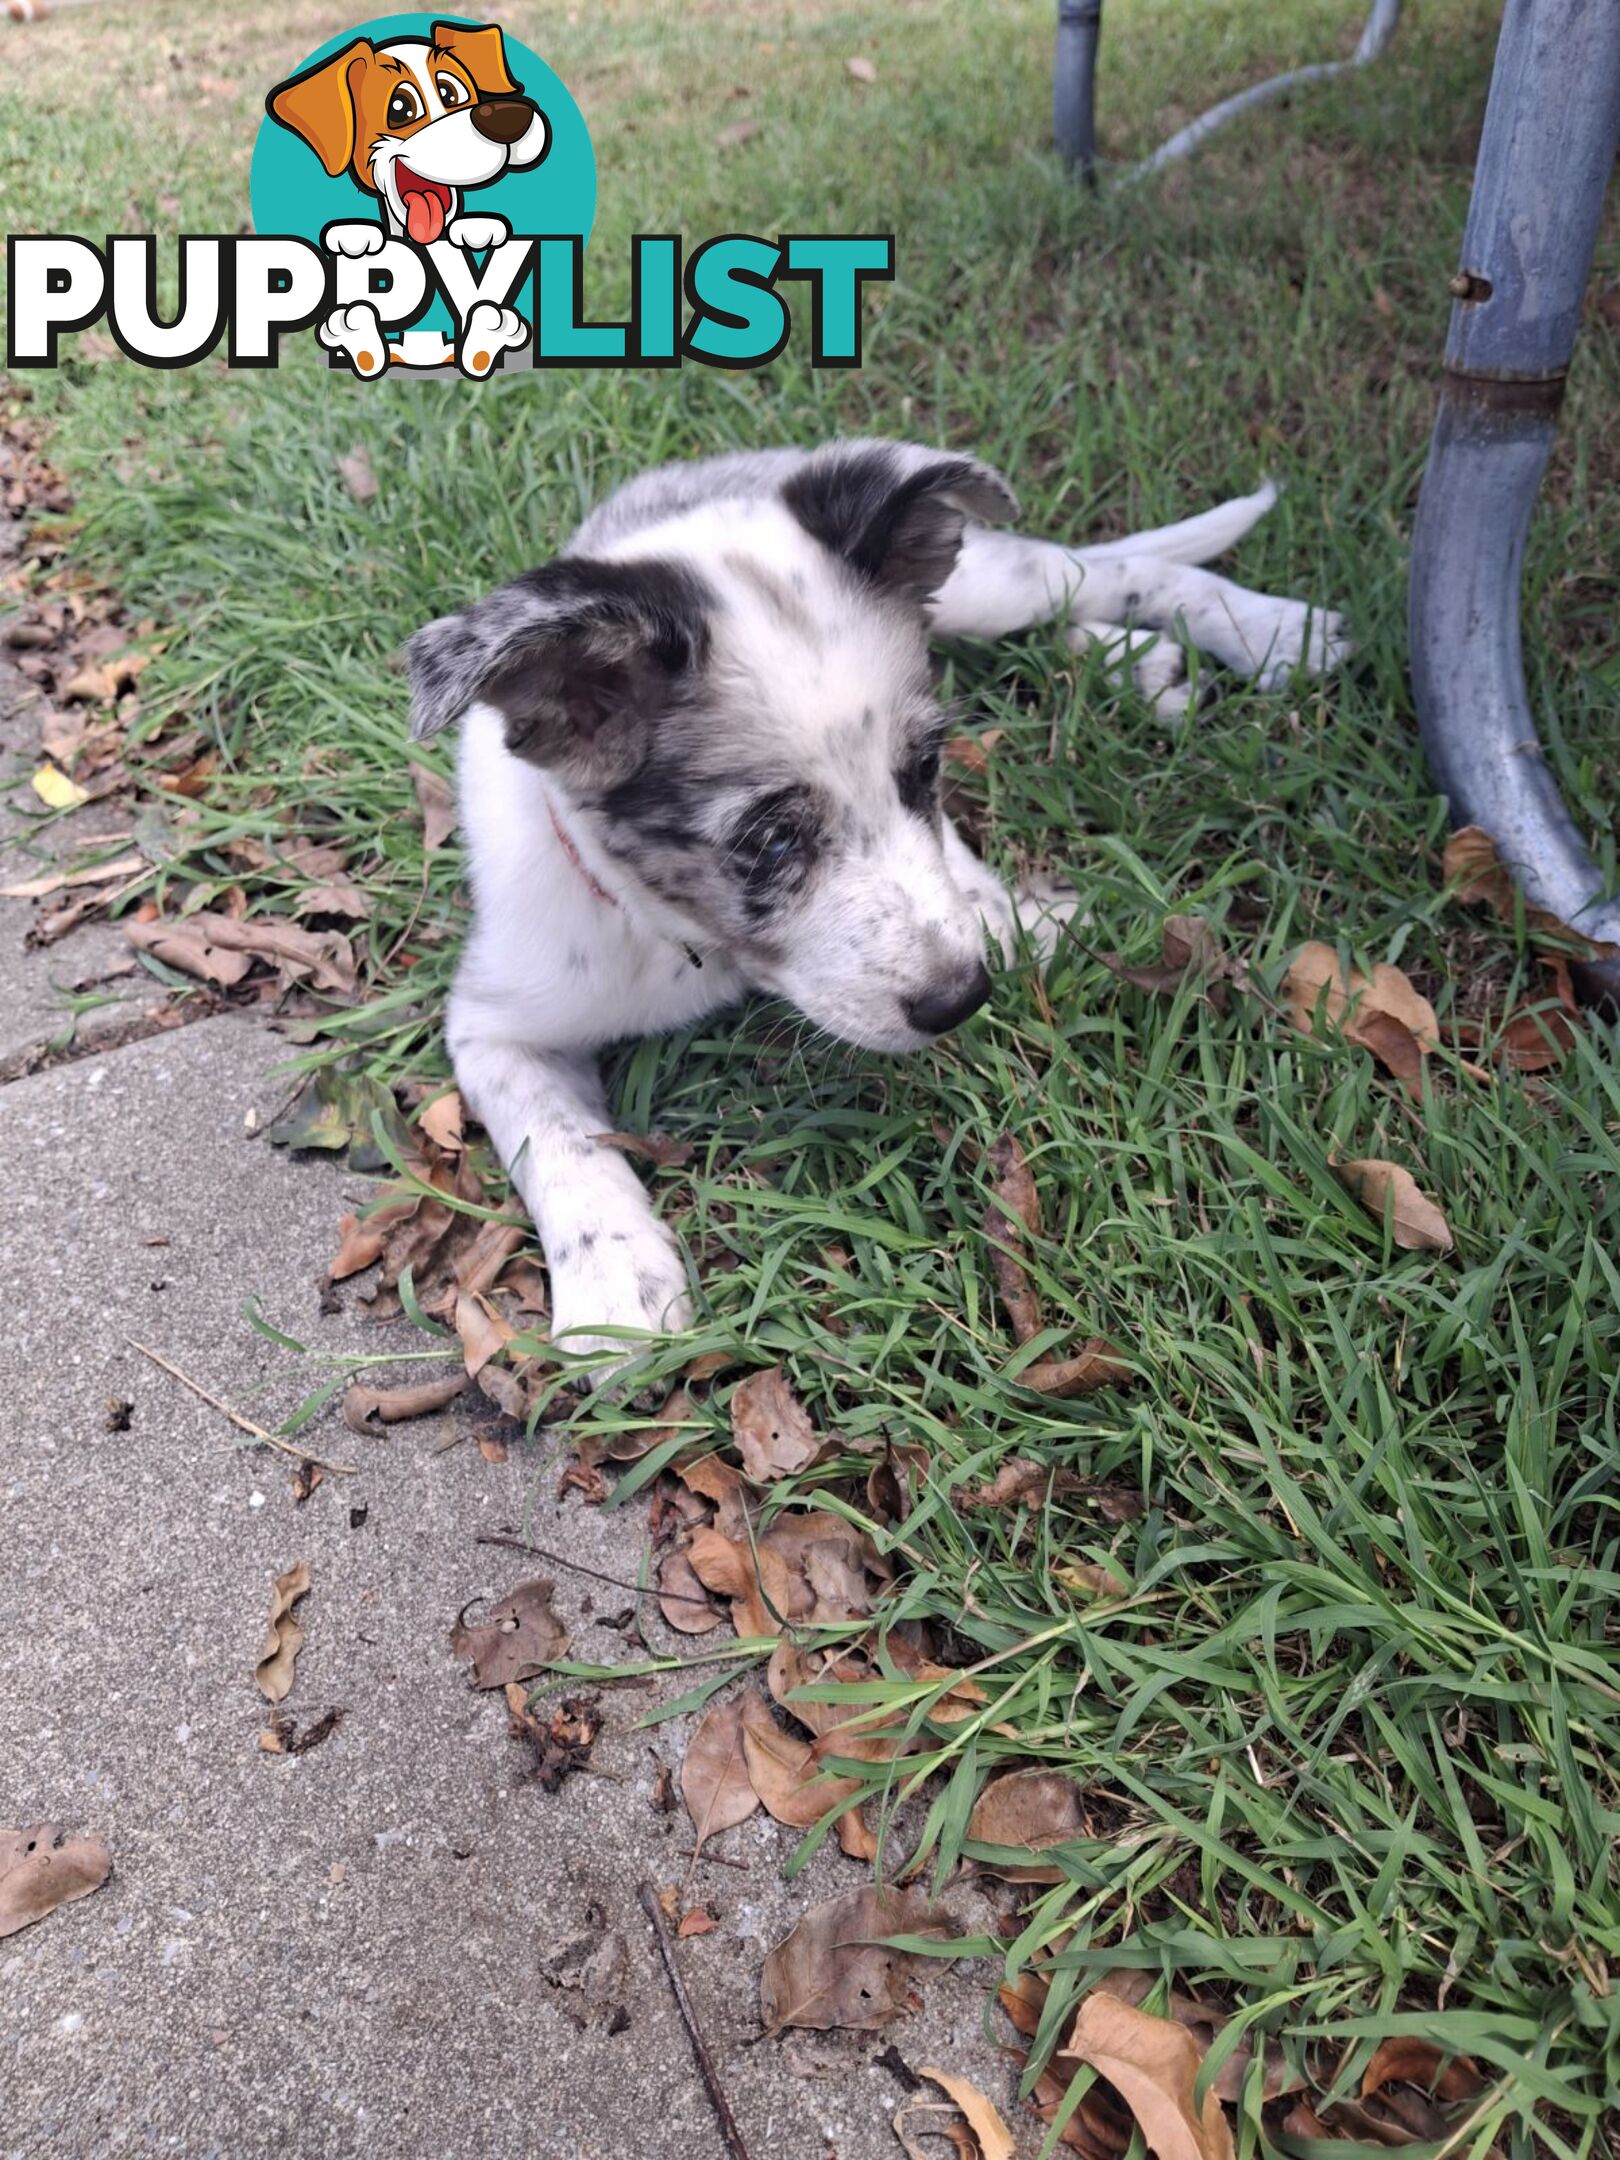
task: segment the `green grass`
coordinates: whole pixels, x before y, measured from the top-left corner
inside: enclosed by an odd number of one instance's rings
[[[1454,2150],[1602,2152],[1620,2104],[1617,1686],[1620,1100],[1613,1033],[1595,1027],[1558,1074],[1481,1086],[1441,1066],[1415,1104],[1352,1048],[1300,1038],[1256,1001],[1148,1000],[1071,946],[1048,973],[1049,1023],[1017,971],[959,1040],[899,1065],[803,1047],[777,1014],[725,1021],[620,1059],[622,1119],[692,1139],[698,1160],[657,1187],[701,1267],[701,1338],[782,1360],[827,1426],[924,1445],[932,1464],[892,1617],[934,1617],[991,1667],[986,1714],[904,1769],[941,1772],[926,1834],[935,1867],[951,1864],[986,1771],[1030,1756],[1069,1766],[1110,1804],[1118,1833],[1072,1845],[1007,1956],[1048,1962],[1056,2021],[1092,1969],[1125,1958],[1220,1992],[1297,2055],[1322,2043],[1351,2091],[1373,2040],[1405,2020],[1476,2057],[1494,2083]],[[424,867],[405,768],[395,646],[421,621],[545,555],[614,480],[660,457],[865,428],[971,445],[1012,473],[1033,527],[1074,535],[1178,516],[1271,470],[1290,484],[1236,574],[1346,607],[1363,645],[1349,676],[1286,698],[1240,689],[1176,732],[1044,636],[954,665],[967,720],[1006,730],[981,789],[985,843],[998,862],[1056,861],[1087,886],[1092,947],[1148,957],[1168,909],[1205,913],[1267,981],[1307,935],[1405,966],[1447,1014],[1504,1009],[1535,973],[1510,930],[1482,929],[1439,895],[1441,815],[1417,760],[1403,649],[1404,554],[1497,10],[1474,0],[1430,0],[1378,69],[1245,121],[1187,170],[1127,197],[1077,197],[1044,153],[1050,11],[1045,2],[667,9],[622,5],[504,12],[572,81],[596,133],[603,191],[590,297],[612,307],[637,226],[895,228],[900,258],[856,376],[815,376],[790,352],[761,376],[557,376],[466,387],[350,384],[294,356],[275,378],[147,377],[95,360],[30,385],[79,496],[83,558],[145,613],[186,628],[142,682],[151,717],[178,706],[220,749],[223,776],[169,843],[175,897],[239,878],[225,844],[294,824],[347,845],[378,909],[361,940],[376,1001],[332,1038],[383,1079],[442,1072],[435,1020],[460,918],[453,850]],[[199,60],[206,9],[144,8],[187,58],[154,104],[119,6],[95,10],[97,73],[81,68],[86,17],[35,35],[30,88],[0,87],[0,134],[25,227],[175,229],[235,225],[256,96],[337,20],[309,4]],[[1592,321],[1527,571],[1528,666],[1557,773],[1612,876],[1619,371],[1613,331]],[[1325,0],[1109,0],[1103,92],[1105,147],[1123,158],[1230,86],[1346,43],[1352,10]],[[1015,1130],[1039,1177],[1047,1227],[1037,1270],[1054,1342],[1106,1333],[1130,1352],[1136,1385],[1064,1405],[1019,1390],[987,1266],[978,1146]],[[1141,1488],[1148,1512],[1120,1530],[1071,1500],[1015,1517],[958,1513],[950,1495],[1014,1454]],[[1452,1257],[1394,1252],[1329,1171],[1337,1155],[1388,1155],[1416,1170],[1457,1231]],[[1053,1583],[1053,1558],[1092,1556],[1130,1579],[1125,1601],[1078,1607]],[[381,493],[357,510],[335,468],[360,443]],[[237,100],[191,92],[202,65],[242,83]],[[763,125],[740,151],[713,146],[740,111]],[[253,905],[285,906],[293,883],[250,880]],[[877,85],[847,79],[851,52],[875,58]],[[81,156],[92,104],[109,153]],[[1249,2109],[1241,2149],[1269,2142]]]

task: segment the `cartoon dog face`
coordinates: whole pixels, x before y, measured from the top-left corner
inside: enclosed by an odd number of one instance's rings
[[[510,167],[533,167],[544,157],[551,141],[546,118],[508,73],[501,29],[435,22],[430,38],[403,38],[377,48],[364,38],[271,91],[266,110],[311,147],[334,178],[347,171],[362,190],[381,199],[391,228],[426,246],[439,239],[458,209],[460,192],[496,181]]]

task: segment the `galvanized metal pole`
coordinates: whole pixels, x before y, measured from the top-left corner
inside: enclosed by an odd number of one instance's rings
[[[1609,894],[1545,764],[1527,698],[1520,635],[1520,586],[1526,534],[1550,451],[1620,128],[1620,0],[1506,0],[1452,312],[1439,407],[1413,535],[1408,624],[1414,689],[1425,752],[1456,826],[1475,823],[1490,833],[1530,901],[1597,942],[1620,944],[1620,900]],[[1587,994],[1620,1000],[1620,960],[1600,959],[1581,971]]]
[[[1095,183],[1095,87],[1102,0],[1058,0],[1058,23],[1054,61],[1053,128],[1055,146],[1068,168],[1088,184]]]

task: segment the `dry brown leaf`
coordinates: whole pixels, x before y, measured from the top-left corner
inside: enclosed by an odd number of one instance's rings
[[[708,1453],[673,1466],[680,1481],[689,1491],[714,1504],[716,1512],[714,1526],[723,1536],[736,1542],[746,1541],[750,1519],[747,1488],[738,1470],[720,1454]]]
[[[308,1592],[311,1580],[308,1564],[300,1560],[274,1578],[272,1601],[264,1642],[254,1671],[261,1692],[273,1703],[283,1702],[293,1683],[295,1661],[305,1639],[302,1627],[292,1616],[292,1607]]]
[[[892,1577],[892,1565],[880,1555],[868,1534],[828,1509],[815,1508],[780,1512],[758,1542],[763,1566],[771,1571],[778,1562],[785,1571],[786,1607],[779,1607],[792,1622],[831,1624],[867,1615]]]
[[[698,1907],[684,1913],[677,1924],[676,1933],[678,1938],[685,1939],[713,1931],[717,1924],[716,1915],[706,1908]]]
[[[731,1428],[746,1474],[757,1482],[766,1482],[810,1468],[824,1452],[822,1439],[779,1366],[749,1375],[734,1391],[730,1406]]]
[[[486,1296],[501,1275],[506,1263],[525,1241],[528,1232],[522,1221],[490,1220],[480,1223],[469,1243],[456,1257],[453,1274],[457,1288],[475,1296]]]
[[[1230,2021],[1226,2012],[1176,1990],[1171,1993],[1164,2014],[1188,2030],[1203,2055]],[[1229,2105],[1241,2102],[1253,2057],[1253,2030],[1225,2058],[1213,2084],[1215,2095]],[[1096,1985],[1117,1999],[1139,2007],[1156,1983],[1154,1973],[1141,1968],[1121,1968],[1101,1974]],[[1304,2081],[1291,2067],[1280,2047],[1261,2036],[1264,2066],[1262,2096],[1265,2103],[1297,2088]]]
[[[1447,2103],[1460,2103],[1480,2094],[1487,2082],[1472,2058],[1458,2054],[1447,2058],[1433,2042],[1418,2037],[1398,2036],[1381,2042],[1363,2073],[1361,2095],[1367,2098],[1393,2083],[1409,2083]]]
[[[1096,1597],[1122,1597],[1128,1595],[1131,1587],[1127,1579],[1113,1569],[1096,1563],[1081,1561],[1062,1561],[1051,1569],[1052,1577],[1061,1587],[1073,1593]]]
[[[1454,1247],[1453,1233],[1441,1209],[1419,1189],[1411,1173],[1403,1167],[1382,1159],[1359,1159],[1331,1165],[1336,1175],[1372,1215],[1382,1222],[1388,1217],[1394,1244],[1402,1250],[1448,1252]]]
[[[740,1637],[755,1638],[780,1634],[793,1602],[788,1566],[782,1556],[762,1543],[754,1550],[712,1528],[702,1527],[693,1532],[688,1559],[704,1587],[730,1599],[733,1623]]]
[[[23,1827],[0,1829],[0,1940],[47,1916],[58,1907],[91,1894],[107,1879],[111,1865],[109,1848],[99,1838],[71,1834],[56,1825],[41,1823]]]
[[[536,1578],[522,1583],[492,1609],[487,1620],[469,1627],[462,1612],[450,1632],[450,1647],[454,1655],[471,1659],[470,1684],[477,1689],[492,1689],[537,1676],[550,1662],[565,1655],[571,1638],[552,1608],[555,1584],[550,1578]]]
[[[992,1172],[992,1197],[984,1216],[984,1232],[990,1243],[992,1270],[1017,1343],[1026,1343],[1041,1331],[1043,1324],[1039,1300],[1029,1280],[1025,1264],[1028,1239],[1040,1235],[1041,1221],[1037,1188],[1018,1140],[1011,1134],[1003,1134],[986,1150],[986,1160]]]
[[[760,1804],[749,1775],[743,1739],[743,1708],[741,1700],[734,1698],[711,1706],[699,1724],[688,1747],[680,1771],[680,1789],[694,1827],[696,1848],[701,1850],[707,1839],[746,1820]]]
[[[1201,2110],[1194,2103],[1194,2087],[1203,2052],[1191,2034],[1174,2022],[1149,2015],[1101,1989],[1094,1989],[1085,1999],[1066,2042],[1066,2052],[1095,2068],[1125,2100],[1157,2160],[1234,2160],[1231,2134],[1220,2101],[1213,2090],[1206,2093]]]
[[[459,1152],[463,1147],[463,1106],[459,1091],[452,1089],[435,1098],[420,1114],[417,1122],[421,1130],[439,1147],[451,1153]]]
[[[684,1551],[677,1548],[666,1554],[660,1564],[658,1581],[660,1609],[666,1622],[680,1633],[694,1634],[707,1632],[720,1623],[723,1616],[718,1608],[707,1600],[701,1583]]]
[[[1128,1382],[1135,1376],[1122,1351],[1105,1338],[1095,1337],[1086,1340],[1079,1352],[1066,1358],[1039,1360],[1016,1375],[1016,1385],[1056,1398],[1068,1398],[1105,1387]]]
[[[1037,1852],[1088,1834],[1083,1788],[1064,1773],[1036,1767],[1004,1774],[987,1784],[971,1811],[966,1836],[970,1843]],[[1061,1882],[1065,1872],[1058,1867],[979,1862],[984,1871],[1015,1882]]]
[[[1014,2160],[1014,2140],[1000,2112],[985,2094],[967,2080],[937,2067],[923,2066],[920,2074],[940,2086],[963,2114],[977,2140],[981,2160]]]
[[[463,1347],[465,1368],[468,1378],[476,1378],[494,1357],[498,1356],[512,1339],[515,1331],[494,1310],[487,1299],[460,1290],[455,1297],[453,1324]]]
[[[202,911],[176,920],[130,921],[125,928],[130,943],[185,973],[226,986],[240,982],[256,957],[272,962],[286,982],[308,982],[315,990],[350,997],[357,983],[355,956],[348,939],[335,931],[313,932],[268,914],[241,921],[219,912]]]
[[[906,2007],[906,1985],[914,1959],[884,1946],[880,1938],[897,1934],[947,1934],[922,1892],[871,1883],[811,1908],[765,1959],[761,1977],[761,2009],[766,2032],[773,2035],[790,2026],[829,2029],[878,2030]]]
[[[78,871],[66,873],[58,872],[16,884],[0,887],[0,897],[23,899],[44,897],[59,890],[115,882],[138,875],[147,868],[146,858],[137,851]]]
[[[812,1745],[779,1727],[764,1699],[752,1687],[743,1698],[742,1723],[745,1758],[752,1787],[772,1818],[789,1827],[808,1829],[841,1802],[851,1801],[861,1788],[858,1781],[821,1775]]]
[[[1161,960],[1155,965],[1127,965],[1117,952],[1098,955],[1104,964],[1121,979],[1150,994],[1174,993],[1190,976],[1203,981],[1207,998],[1217,1011],[1225,1011],[1229,1002],[1228,983],[1246,991],[1250,986],[1244,964],[1224,953],[1211,926],[1201,916],[1171,915],[1161,927]]]
[[[1378,962],[1368,976],[1355,969],[1346,977],[1334,948],[1322,943],[1307,943],[1293,956],[1283,986],[1292,1021],[1302,1032],[1315,1034],[1318,1013],[1348,1041],[1366,1048],[1393,1074],[1415,1088],[1419,1087],[1423,1059],[1439,1045],[1439,1030],[1432,1004],[1417,991],[1401,968]]]
[[[432,855],[442,846],[458,823],[458,810],[450,783],[440,775],[416,761],[411,761],[409,768],[415,794],[423,819],[425,853]]]
[[[337,916],[359,921],[368,919],[372,911],[372,901],[360,888],[344,879],[312,886],[299,895],[292,906],[297,916]]]
[[[355,1383],[345,1391],[341,1409],[346,1424],[357,1433],[375,1432],[379,1427],[411,1420],[437,1412],[462,1393],[468,1385],[468,1377],[463,1370],[429,1381],[385,1390]]]
[[[354,449],[336,460],[337,470],[348,492],[356,502],[363,504],[374,500],[378,492],[378,483],[365,445],[357,445]]]

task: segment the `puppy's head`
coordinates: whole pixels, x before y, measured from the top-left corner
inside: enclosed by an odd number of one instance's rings
[[[360,188],[382,199],[401,228],[423,245],[440,238],[463,190],[487,184],[510,167],[532,167],[544,158],[551,138],[545,117],[509,75],[501,29],[436,22],[430,39],[402,38],[377,48],[364,38],[271,91],[268,113],[314,148],[330,176],[348,172]]]
[[[639,882],[698,942],[722,945],[748,975],[848,1042],[885,1050],[911,1050],[966,1018],[988,994],[981,920],[952,880],[945,855],[938,785],[945,718],[931,689],[925,607],[953,568],[967,517],[1005,518],[1016,506],[1003,480],[974,460],[883,445],[844,444],[816,454],[778,496],[703,506],[641,533],[608,558],[563,558],[419,633],[410,647],[415,733],[431,734],[477,702],[501,713],[509,750],[545,769],[627,880]]]

